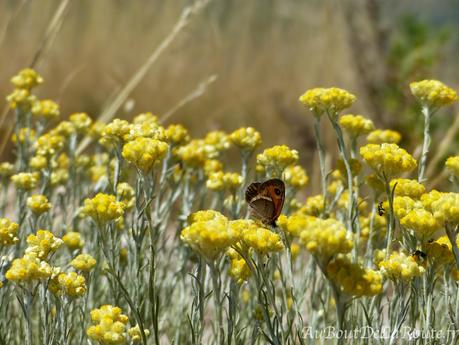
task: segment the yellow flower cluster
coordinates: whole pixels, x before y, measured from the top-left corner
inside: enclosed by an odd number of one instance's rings
[[[70,272],[68,273],[61,273],[50,282],[49,287],[52,292],[56,295],[59,296],[63,294],[71,298],[77,298],[82,296],[86,293],[87,287],[85,278],[81,275],[79,275],[75,272]]]
[[[426,245],[426,253],[429,259],[433,262],[438,265],[447,265],[453,262],[454,258],[453,256],[451,243],[448,237],[444,235],[433,241],[429,241]]]
[[[12,245],[18,242],[19,240],[17,236],[17,233],[19,226],[16,222],[13,222],[6,218],[0,218],[0,249],[2,245],[3,246],[7,246]]]
[[[86,134],[90,129],[93,122],[91,118],[85,113],[75,113],[71,115],[70,114],[69,119],[70,121],[73,125],[78,134]]]
[[[406,214],[400,221],[402,226],[408,229],[412,229],[421,240],[425,241],[429,239],[435,232],[441,228],[440,224],[437,220],[432,213],[424,209],[413,209]]]
[[[16,75],[11,78],[11,82],[16,88],[21,89],[25,89],[29,90],[43,83],[43,79],[35,70],[28,68],[22,70]]]
[[[190,137],[186,128],[179,124],[172,124],[167,128],[165,133],[168,140],[172,145],[178,146],[183,145],[189,142],[190,141]]]
[[[103,127],[101,134],[100,142],[103,146],[108,147],[115,145],[121,145],[125,141],[125,137],[130,134],[131,127],[128,121],[119,119],[114,119],[113,121]]]
[[[389,143],[398,144],[401,140],[401,135],[399,132],[391,130],[384,130],[379,129],[372,131],[366,138],[369,144],[378,144]]]
[[[372,121],[368,119],[361,115],[357,115],[347,114],[349,115],[344,115],[340,118],[339,122],[341,126],[348,135],[352,138],[356,138],[362,135],[370,133],[374,129],[374,125]]]
[[[29,252],[20,258],[14,259],[9,269],[5,275],[6,279],[11,281],[22,282],[28,282],[33,280],[37,280],[49,278],[53,275],[57,273],[57,270],[50,266],[47,262],[40,259],[35,252]]]
[[[14,173],[14,165],[8,162],[2,162],[4,163],[0,163],[0,177],[4,179],[4,178],[8,178],[12,176]]]
[[[262,154],[257,154],[257,164],[263,167],[266,171],[274,176],[280,177],[282,173],[288,166],[296,164],[299,158],[298,151],[290,149],[287,145],[277,145],[270,148],[264,150]]]
[[[127,143],[123,146],[122,155],[125,159],[131,163],[138,169],[144,172],[147,173],[152,169],[154,165],[162,160],[166,154],[168,150],[169,146],[167,143],[154,139],[139,137],[134,140]]]
[[[47,119],[51,119],[59,117],[60,113],[58,104],[51,100],[41,100],[34,103],[31,109],[32,115],[38,118]]]
[[[186,166],[192,168],[202,168],[205,164],[207,160],[216,158],[218,156],[218,152],[214,146],[205,143],[205,141],[201,139],[192,140],[187,144],[178,148],[175,152],[179,159],[183,161]]]
[[[459,224],[459,193],[442,193],[437,200],[433,201],[430,205],[434,216],[441,225],[447,223],[455,226]]]
[[[283,243],[279,235],[265,228],[261,227],[256,227],[256,229],[252,229],[244,231],[242,235],[242,239],[244,243],[248,246],[252,248],[257,252],[262,254],[266,254],[270,252],[274,252],[283,251],[284,247]]]
[[[26,249],[26,253],[35,253],[38,258],[45,261],[48,257],[48,255],[53,253],[63,244],[62,240],[54,236],[50,231],[46,230],[38,230],[36,234],[32,234],[27,237],[28,248]]]
[[[141,341],[141,331],[139,325],[135,325],[137,326],[132,327],[128,330],[128,334],[131,338],[133,342],[137,342]],[[149,336],[150,333],[148,329],[144,329],[145,336]]]
[[[448,172],[453,176],[457,178],[459,178],[459,156],[452,156],[447,159],[445,165]]]
[[[36,152],[37,155],[49,158],[59,152],[64,147],[65,139],[62,135],[50,133],[46,133],[38,138],[39,139],[35,142]]]
[[[300,213],[296,213],[288,217],[284,215],[280,216],[277,221],[278,226],[286,233],[294,237],[299,237],[302,231],[306,229],[306,228],[310,222],[314,222],[317,218]]]
[[[344,225],[340,222],[332,218],[324,219],[314,218],[316,219],[310,221],[300,235],[302,243],[303,243],[308,251],[318,258],[327,261],[332,257],[340,253],[344,254],[350,252],[353,247],[353,243],[350,232],[349,234]]]
[[[159,140],[162,141],[167,141],[167,134],[166,129],[156,123],[152,122],[142,122],[138,123],[129,124],[129,132],[121,138],[126,142],[131,141],[141,137]]]
[[[110,305],[104,305],[97,309],[91,310],[91,319],[94,324],[87,329],[87,334],[90,339],[97,341],[101,344],[106,345],[112,345],[125,344],[127,340],[127,329],[128,317],[122,313],[121,308]]]
[[[230,147],[230,142],[231,144],[229,137],[225,132],[221,131],[212,131],[208,133],[207,134],[204,139],[204,143],[214,148],[216,152],[220,152],[226,150]]]
[[[134,206],[135,202],[135,192],[132,186],[125,182],[124,182],[117,184],[117,195],[119,199],[123,204],[124,202],[125,208],[126,210],[130,209]]]
[[[11,180],[15,185],[18,189],[22,189],[28,191],[29,191],[37,187],[39,181],[39,177],[37,174],[33,173],[28,173],[22,172],[11,176]]]
[[[241,186],[242,182],[242,177],[237,173],[224,173],[221,171],[211,173],[206,183],[207,188],[214,191],[219,191],[228,190],[234,192]]]
[[[410,83],[410,88],[412,93],[418,100],[423,106],[427,106],[437,108],[450,104],[456,101],[458,97],[456,91],[447,86],[441,82],[437,80],[422,80],[422,81]]]
[[[362,267],[360,264],[352,262],[348,255],[344,255],[340,254],[327,265],[327,271],[328,277],[338,285],[346,295],[359,297],[364,296],[373,296],[379,294],[382,290],[382,276],[380,272],[367,268]]]
[[[406,196],[415,199],[420,199],[421,195],[425,193],[425,186],[415,180],[411,179],[406,179],[400,178],[398,179],[394,179],[390,181],[390,185],[391,191],[396,184],[395,191],[395,195],[400,196]]]
[[[356,100],[355,96],[347,91],[336,87],[330,88],[315,88],[307,91],[298,99],[302,104],[313,112],[318,117],[326,111],[330,112],[331,114],[335,114],[351,106]]]
[[[394,281],[400,281],[398,280],[409,281],[413,279],[413,278],[421,276],[425,273],[425,268],[419,265],[413,257],[402,252],[393,252],[387,260],[383,260],[379,262],[379,266],[383,275]]]
[[[19,143],[30,142],[34,142],[36,138],[36,132],[35,130],[28,127],[24,127],[19,129],[18,133],[14,133],[11,137],[12,142],[16,144],[19,142]]]
[[[229,274],[238,284],[242,284],[245,280],[246,282],[251,275],[251,272],[249,267],[246,262],[236,250],[232,248],[228,249],[227,254],[230,259],[230,263]]]
[[[7,100],[11,109],[19,109],[26,110],[28,111],[37,100],[36,96],[32,95],[29,89],[15,89],[11,94],[7,96]]]
[[[181,235],[181,240],[188,244],[191,248],[199,253],[212,262],[214,260],[229,247],[236,243],[240,238],[240,233],[236,232],[233,228],[229,226],[229,222],[227,218],[215,211],[207,212],[205,211],[194,214],[189,217],[190,225],[182,230]]]
[[[50,210],[52,205],[51,204],[48,200],[46,196],[42,195],[33,195],[27,199],[27,206],[34,214],[39,215],[40,215]]]
[[[415,159],[408,153],[406,151],[395,144],[390,144],[384,143],[380,145],[376,144],[368,144],[360,148],[360,153],[367,164],[378,174],[387,178],[390,178],[398,174],[411,171],[415,168],[417,164]]]
[[[323,195],[317,195],[307,198],[305,205],[298,212],[303,213],[312,216],[317,216],[321,214],[324,210],[325,205],[325,201],[323,197]]]
[[[83,248],[84,244],[84,240],[81,238],[81,234],[79,232],[69,231],[62,238],[62,239],[64,243],[70,250],[74,250]]]
[[[94,221],[100,225],[103,225],[120,217],[123,216],[125,207],[124,203],[116,201],[116,197],[113,195],[98,193],[94,198],[90,199],[85,199],[84,203],[83,212],[86,216],[90,216]]]
[[[81,254],[76,257],[70,262],[70,265],[77,270],[84,272],[88,272],[93,268],[95,267],[96,263],[96,261],[91,255],[87,254]]]
[[[296,189],[304,188],[308,184],[309,178],[305,171],[301,166],[297,165],[291,165],[285,169],[284,174],[283,173],[285,183]]]
[[[261,145],[262,141],[261,134],[252,127],[244,127],[238,129],[231,133],[229,138],[233,145],[237,146],[240,150],[249,152],[253,152],[257,147]]]

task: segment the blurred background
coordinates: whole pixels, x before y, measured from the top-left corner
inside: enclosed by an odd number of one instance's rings
[[[428,78],[437,78],[457,90],[459,86],[458,51],[459,7],[456,0],[433,1],[429,0],[213,0],[181,30],[153,64],[143,71],[138,84],[116,110],[116,117],[129,118],[141,112],[150,111],[159,116],[170,114],[165,124],[180,122],[187,126],[195,138],[214,128],[230,131],[242,126],[254,126],[263,134],[264,146],[285,143],[300,151],[303,162],[310,173],[314,173],[315,159],[310,114],[298,104],[298,98],[307,88],[338,86],[357,94],[358,100],[349,112],[362,114],[372,119],[377,127],[397,129],[404,134],[402,145],[413,152],[421,142],[422,119],[409,92],[408,82]],[[9,79],[22,68],[33,65],[46,81],[37,91],[39,97],[59,101],[63,117],[78,111],[84,111],[96,118],[106,110],[132,77],[171,32],[183,9],[193,1],[181,0],[80,0],[76,1],[56,0],[0,0],[0,110],[6,106],[5,97],[12,89]],[[434,122],[435,132],[433,150],[446,131],[454,125],[455,109],[450,107],[435,116]],[[205,80],[209,81],[202,95],[189,98]],[[4,121],[0,133],[4,137],[12,121]],[[335,147],[334,135],[327,139],[329,147]],[[457,148],[453,143],[443,155],[449,154]],[[5,160],[11,153],[7,146],[2,154]],[[324,133],[331,132],[324,123]]]

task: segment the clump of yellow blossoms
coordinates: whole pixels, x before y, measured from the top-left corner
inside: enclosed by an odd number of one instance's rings
[[[50,290],[56,295],[61,295],[62,293],[71,298],[77,298],[82,296],[86,293],[87,287],[85,278],[81,275],[79,275],[75,272],[71,272],[67,273],[61,273],[50,282]]]
[[[42,195],[33,195],[27,199],[27,206],[34,214],[39,215],[40,215],[46,212],[51,209],[51,204],[48,200],[46,196]]]
[[[382,276],[380,272],[367,268],[362,267],[360,264],[352,262],[348,255],[344,255],[340,254],[327,265],[327,274],[330,279],[341,288],[344,293],[350,296],[354,296],[358,297],[365,296],[373,296],[379,294],[382,290]]]
[[[123,216],[125,207],[124,203],[116,201],[116,197],[113,195],[98,193],[94,198],[90,199],[85,199],[84,203],[83,212],[85,215],[90,216],[97,224],[103,225],[120,217]]]
[[[0,163],[0,177],[3,179],[11,177],[14,173],[14,165],[8,162],[2,162],[4,163]]]
[[[424,209],[413,209],[406,214],[400,221],[401,225],[406,228],[411,229],[424,241],[429,239],[435,232],[442,227],[432,213]]]
[[[190,137],[186,128],[179,124],[171,124],[166,130],[166,135],[170,143],[177,146],[185,144],[189,142],[190,141]]]
[[[458,97],[456,91],[447,86],[441,82],[437,80],[422,80],[422,81],[410,83],[410,88],[412,93],[418,100],[423,106],[428,106],[434,108],[438,108],[443,106],[448,105],[456,101]]]
[[[401,135],[399,132],[391,130],[384,130],[379,129],[372,131],[366,138],[369,144],[378,144],[389,143],[398,144],[401,140]]]
[[[24,69],[22,69],[19,73],[11,78],[11,82],[16,88],[21,89],[30,89],[39,85],[43,83],[43,79],[35,70],[28,68]]]
[[[218,152],[214,146],[207,144],[201,139],[197,139],[189,141],[189,143],[178,148],[175,153],[184,163],[187,167],[194,168],[202,168],[205,164],[207,160],[216,158],[218,156]]]
[[[46,230],[38,230],[36,234],[32,234],[27,237],[27,242],[29,246],[26,250],[26,253],[35,253],[39,259],[46,260],[49,254],[54,252],[63,244],[62,240],[54,236],[50,231]]]
[[[309,178],[305,171],[301,166],[297,165],[291,165],[285,169],[283,176],[286,184],[291,186],[296,189],[304,188],[308,184]]]
[[[104,126],[101,135],[100,143],[104,146],[109,147],[112,145],[119,145],[125,141],[125,137],[130,133],[131,127],[128,121],[119,119],[115,119],[108,124]]]
[[[438,199],[434,201],[430,205],[434,216],[439,223],[443,224],[447,223],[454,226],[459,224],[459,193],[441,193]]]
[[[207,213],[204,211],[193,215],[188,219],[191,220],[191,224],[182,230],[180,238],[193,249],[202,255],[208,260],[213,261],[228,248],[239,240],[240,234],[230,227],[228,219],[219,213],[215,211]]]
[[[125,159],[134,165],[138,169],[145,173],[147,173],[152,169],[154,165],[162,160],[166,154],[168,150],[169,146],[167,143],[154,139],[139,137],[134,140],[129,142],[123,146],[122,155]]]
[[[379,262],[379,266],[383,275],[394,281],[398,281],[401,280],[405,281],[409,281],[424,274],[425,270],[423,266],[419,265],[413,257],[402,252],[393,252],[387,260],[383,260]]]
[[[122,313],[121,308],[110,305],[104,305],[97,309],[91,310],[91,319],[94,324],[87,329],[87,334],[89,338],[99,342],[99,343],[104,345],[119,344],[124,344],[127,340],[127,329],[128,317]]]
[[[352,94],[340,88],[333,87],[331,88],[315,88],[307,91],[298,99],[302,104],[309,109],[316,115],[319,116],[327,111],[333,114],[337,113],[349,107],[356,101],[356,97]]]
[[[252,248],[257,252],[261,254],[266,254],[270,252],[274,252],[283,251],[284,247],[283,243],[279,235],[265,228],[261,227],[256,227],[256,229],[244,231],[242,237],[243,242],[248,246]]]
[[[429,241],[426,245],[426,253],[429,259],[438,265],[446,265],[452,263],[454,259],[452,252],[452,247],[449,239],[446,235],[440,237],[434,241]]]
[[[5,246],[12,245],[18,242],[19,240],[17,236],[17,233],[19,226],[16,222],[13,222],[6,218],[0,218],[0,246]]]
[[[125,209],[130,209],[134,206],[135,200],[135,192],[132,186],[125,182],[124,182],[117,184],[117,195],[120,201],[124,203],[125,205]]]
[[[238,147],[241,151],[252,152],[262,143],[261,134],[252,127],[244,127],[238,129],[231,133],[229,137],[232,144]]]
[[[76,257],[70,262],[70,265],[77,270],[84,272],[87,272],[94,268],[96,264],[96,261],[91,255],[87,254],[81,254]]]
[[[28,89],[15,89],[11,94],[7,96],[7,100],[11,109],[20,109],[24,111],[28,111],[37,100],[36,96],[32,95]]]
[[[394,179],[390,181],[390,185],[391,191],[396,184],[395,191],[395,195],[400,196],[407,196],[411,198],[417,199],[421,197],[421,195],[425,193],[425,186],[415,180],[399,178],[400,179]]]
[[[137,342],[141,341],[141,331],[139,326],[137,325],[133,327],[132,327],[128,330],[128,334],[131,338],[133,342]],[[150,333],[148,329],[144,329],[145,336],[149,336]]]
[[[308,215],[314,216],[318,216],[319,215],[324,211],[325,205],[325,201],[323,197],[323,195],[316,195],[308,198],[307,199],[305,204],[299,211],[300,213],[304,213]]]
[[[46,133],[38,138],[39,139],[35,142],[36,152],[38,156],[50,157],[54,155],[60,151],[64,147],[65,139],[62,135]]]
[[[459,156],[452,156],[447,159],[445,164],[446,168],[451,175],[457,178],[459,178]]]
[[[221,171],[217,171],[219,172],[211,173],[206,183],[207,188],[211,190],[216,191],[228,190],[234,192],[239,188],[242,183],[242,176],[237,173],[224,173]]]
[[[264,150],[262,154],[257,154],[257,164],[263,167],[267,172],[272,174],[275,176],[280,176],[285,169],[289,166],[297,163],[299,158],[298,151],[290,149],[287,145],[277,145],[270,148]]]
[[[406,151],[395,144],[388,144],[384,143],[380,145],[376,144],[368,144],[360,148],[360,153],[367,164],[378,174],[386,178],[390,178],[398,174],[411,171],[415,168],[417,164],[415,159],[408,153]]]
[[[23,257],[13,260],[12,264],[10,268],[5,275],[6,279],[11,281],[22,282],[28,282],[28,281],[44,279],[51,277],[52,275],[56,273],[56,269],[53,269],[47,262],[40,259],[35,252],[28,252]]]
[[[212,131],[208,133],[207,134],[204,139],[204,143],[212,147],[218,152],[220,152],[226,150],[230,147],[230,142],[229,137],[225,132],[221,131]]]
[[[70,231],[65,234],[62,238],[62,239],[64,243],[70,250],[74,250],[83,248],[84,244],[84,240],[81,238],[81,234],[78,232]]]
[[[370,133],[374,129],[374,125],[371,120],[366,118],[361,115],[357,115],[347,114],[349,115],[344,115],[338,120],[341,126],[348,135],[352,138],[356,138],[362,135]]]
[[[17,144],[18,142],[23,143],[27,141],[28,142],[34,142],[36,138],[36,132],[35,130],[28,127],[23,127],[25,128],[20,128],[17,134],[15,132],[11,137],[11,139],[13,143]]]
[[[316,219],[310,221],[300,235],[302,243],[303,243],[308,251],[318,258],[319,258],[326,262],[332,257],[340,253],[344,254],[350,252],[353,247],[353,242],[350,234],[342,223],[332,218],[324,219],[314,218]]]
[[[306,229],[308,225],[316,220],[316,218],[311,216],[300,213],[296,213],[288,217],[284,215],[280,216],[277,221],[278,226],[284,231],[294,237],[299,237],[302,231]]]
[[[88,132],[93,122],[91,118],[85,113],[75,113],[71,115],[70,114],[69,119],[70,121],[73,125],[76,131],[81,134],[84,134]]]
[[[47,119],[51,119],[59,117],[60,113],[58,104],[51,100],[41,100],[34,103],[31,110],[33,116],[40,118]]]
[[[240,254],[234,249],[230,248],[227,252],[228,257],[230,258],[230,262],[229,275],[235,279],[238,284],[242,284],[243,282],[248,280],[251,275],[251,271],[244,258],[242,258]]]
[[[22,189],[28,191],[29,191],[37,187],[39,181],[39,177],[34,173],[28,173],[22,172],[11,176],[11,180],[15,185],[18,189]]]

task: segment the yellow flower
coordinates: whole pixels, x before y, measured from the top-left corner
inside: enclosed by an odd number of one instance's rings
[[[2,162],[4,163],[0,163],[0,177],[3,178],[7,178],[11,177],[14,173],[14,165],[8,162]]]
[[[247,263],[235,249],[231,248],[227,250],[227,254],[230,259],[230,263],[229,274],[238,284],[242,284],[243,282],[247,281],[250,276],[251,276],[251,272],[249,267]]]
[[[425,272],[425,268],[418,264],[412,256],[404,254],[403,252],[393,252],[388,259],[380,262],[378,266],[379,266],[383,275],[387,277],[391,280],[396,281],[402,280],[405,281],[409,281],[416,277],[422,276]]]
[[[140,137],[154,139],[162,141],[167,141],[167,133],[165,129],[161,126],[155,123],[151,122],[146,122],[142,123],[136,123],[129,125],[129,132],[122,137],[125,143],[136,139]]]
[[[296,164],[299,158],[298,151],[290,149],[287,145],[278,145],[264,150],[262,154],[257,155],[257,164],[261,165],[267,172],[274,176],[280,177],[282,173],[288,166]]]
[[[207,177],[208,175],[208,177],[213,173],[215,173],[223,170],[223,164],[218,160],[214,159],[210,159],[206,161],[204,165],[204,171]]]
[[[284,181],[289,185],[296,189],[305,188],[308,183],[309,179],[306,173],[306,172],[301,166],[297,165],[293,165],[288,167],[287,167],[284,172]]]
[[[127,341],[127,329],[128,317],[122,313],[121,308],[110,305],[104,305],[97,309],[91,310],[91,317],[93,324],[86,331],[89,338],[98,342],[103,345],[112,345],[125,344]]]
[[[243,242],[249,247],[254,249],[257,252],[261,254],[266,254],[271,252],[275,252],[282,251],[284,247],[283,243],[279,235],[265,228],[261,227],[256,227],[256,229],[247,229],[243,232],[242,237]]]
[[[444,193],[440,192],[436,190],[431,190],[431,191],[422,195],[421,196],[421,202],[424,208],[425,208],[431,212],[433,212],[432,207],[433,202],[434,202],[438,200],[442,197]]]
[[[213,261],[228,248],[239,240],[240,234],[236,232],[233,228],[229,226],[229,222],[227,218],[215,211],[205,211],[198,214],[191,215],[190,219],[192,220],[191,224],[187,227],[183,229],[180,236],[181,240],[190,246],[194,250],[205,257],[208,261]]]
[[[81,249],[84,245],[84,241],[81,237],[81,234],[77,232],[71,231],[65,234],[62,238],[63,241],[66,246],[71,250]]]
[[[392,191],[396,183],[395,191],[395,195],[400,196],[407,196],[414,199],[420,199],[421,195],[425,193],[425,186],[415,180],[409,179],[400,178],[398,179],[394,179],[390,181],[390,187]]]
[[[208,179],[206,183],[207,188],[211,190],[216,191],[228,190],[234,193],[242,184],[242,177],[237,173],[224,173],[220,171],[211,174]]]
[[[184,145],[190,141],[190,137],[186,128],[179,124],[171,124],[166,130],[166,135],[170,143],[176,146]]]
[[[426,251],[427,257],[437,265],[447,265],[453,262],[454,258],[452,251],[451,243],[446,235],[440,237],[433,241],[429,241],[426,245]]]
[[[126,210],[130,209],[134,206],[135,202],[135,192],[133,188],[128,183],[124,182],[117,184],[117,195],[120,201],[124,203],[125,207]]]
[[[39,229],[36,234],[32,234],[27,237],[27,242],[29,246],[28,246],[25,253],[36,253],[37,257],[42,260],[46,260],[49,254],[53,253],[63,244],[62,240],[54,236],[49,230],[43,230]]]
[[[459,178],[459,156],[452,156],[447,159],[445,165],[448,172],[453,176],[457,178]]]
[[[146,123],[157,124],[158,122],[158,117],[150,112],[145,112],[147,113],[142,113],[135,116],[133,120],[133,123],[136,124]]]
[[[35,135],[35,130],[27,127],[23,127],[25,128],[20,128],[19,131],[18,136],[15,132],[12,136],[11,139],[13,143],[17,144],[18,142],[23,143],[26,141],[30,143],[35,141],[36,140]]]
[[[81,254],[77,256],[70,262],[71,266],[77,270],[85,272],[88,272],[94,268],[96,264],[96,261],[91,255],[87,254]]]
[[[432,213],[424,209],[413,209],[407,213],[407,215],[400,220],[400,224],[404,227],[413,230],[418,237],[424,242],[430,238],[435,232],[441,228],[441,225],[433,215]]]
[[[25,89],[15,89],[11,94],[6,97],[7,102],[8,100],[9,106],[12,110],[13,109],[19,108],[25,110],[29,110],[36,101],[36,96],[32,95],[29,90]]]
[[[39,215],[40,215],[46,212],[51,209],[52,205],[51,204],[48,200],[46,196],[42,195],[33,195],[27,199],[27,206],[34,214]]]
[[[36,155],[31,158],[29,162],[29,166],[34,170],[39,171],[48,167],[48,161],[46,157],[40,155]]]
[[[129,142],[123,146],[122,155],[125,159],[134,165],[145,173],[148,173],[153,167],[157,163],[161,162],[168,150],[169,146],[167,143],[154,139],[139,137],[134,140]]]
[[[253,152],[256,148],[260,146],[262,142],[261,135],[258,131],[251,127],[245,127],[247,128],[242,127],[235,131],[230,134],[230,140],[233,145],[237,146],[240,150],[248,152]]]
[[[348,209],[349,199],[349,190],[344,190],[346,191],[343,191],[338,200],[337,204],[337,208],[342,210],[346,210]],[[360,212],[360,213],[364,213],[367,207],[367,202],[363,199],[360,196],[357,201],[358,208]]]
[[[57,295],[61,295],[63,292],[67,296],[73,298],[77,298],[82,296],[86,293],[87,287],[85,278],[81,275],[79,275],[75,272],[71,272],[67,273],[60,273],[54,280],[54,288],[52,292]]]
[[[427,106],[437,108],[454,103],[458,97],[456,91],[447,86],[441,82],[437,80],[422,80],[422,81],[410,83],[410,88],[412,93],[418,100],[423,106]]]
[[[128,333],[131,338],[133,342],[137,342],[141,341],[141,331],[139,325],[134,326],[136,327],[131,327],[128,331]],[[148,329],[144,329],[144,333],[147,338],[150,334],[149,330]]]
[[[90,129],[92,125],[92,119],[85,113],[75,113],[71,115],[70,114],[69,119],[70,121],[73,125],[77,132],[83,134],[87,133]]]
[[[369,144],[378,144],[389,143],[398,144],[401,140],[401,135],[399,132],[391,130],[384,130],[379,129],[372,131],[366,138]]]
[[[37,187],[39,181],[39,177],[34,173],[28,173],[22,172],[11,176],[11,181],[15,184],[16,188],[21,189],[28,191],[29,191]]]
[[[103,146],[109,147],[113,145],[121,145],[124,141],[125,136],[129,134],[131,127],[128,121],[118,119],[114,119],[113,121],[106,125],[104,127],[101,133],[101,137],[100,142]]]
[[[304,213],[307,215],[313,216],[317,216],[323,212],[324,211],[325,203],[324,199],[322,195],[317,195],[307,198],[306,203],[299,211],[300,213]]]
[[[218,152],[224,151],[230,147],[230,142],[229,137],[225,132],[221,131],[213,131],[208,133],[204,139],[204,143],[211,146]]]
[[[113,195],[98,193],[94,198],[90,199],[85,199],[84,203],[83,212],[86,215],[91,217],[94,221],[100,225],[103,225],[120,217],[124,215],[124,210],[125,206],[124,203],[116,201],[116,197]]]
[[[380,145],[374,144],[368,144],[360,148],[360,153],[367,164],[380,176],[384,176],[388,179],[398,174],[411,171],[415,168],[417,164],[415,159],[403,149],[394,144],[384,143]]]
[[[287,233],[294,237],[299,237],[302,231],[303,231],[313,222],[318,218],[300,213],[291,215],[289,218],[282,214],[279,218],[277,222],[279,227]]]
[[[431,208],[434,216],[441,225],[447,223],[451,225],[456,226],[459,222],[459,193],[442,193],[440,197],[436,200],[431,203]]]
[[[0,218],[0,249],[2,245],[3,246],[7,246],[12,245],[18,242],[19,240],[17,236],[17,233],[19,226],[16,222],[13,222],[6,218]]]
[[[313,221],[308,223],[304,230],[300,234],[302,243],[303,243],[308,251],[324,262],[326,262],[332,257],[340,253],[344,254],[350,252],[353,247],[353,241],[350,233],[348,233],[344,225],[340,222],[334,219],[321,219],[317,218]]]
[[[37,155],[46,157],[50,157],[54,155],[61,150],[64,146],[65,142],[65,138],[61,135],[57,134],[46,133],[38,138],[37,142],[35,144],[36,151]]]
[[[373,296],[379,294],[382,290],[382,276],[380,272],[367,268],[361,266],[361,264],[352,262],[348,255],[344,255],[340,254],[327,265],[327,271],[328,277],[340,287],[345,294],[358,297],[365,296]]]
[[[323,112],[328,111],[332,115],[333,115],[351,106],[356,101],[356,97],[352,94],[340,88],[333,87],[331,88],[315,88],[307,91],[298,99],[301,103],[313,112],[316,116],[320,116]]]
[[[34,70],[30,68],[25,68],[27,69],[22,69],[19,73],[11,78],[11,82],[16,88],[23,89],[30,89],[39,85],[43,83],[43,78]]]
[[[31,109],[32,115],[38,118],[47,119],[51,119],[59,117],[60,113],[58,104],[51,100],[41,100],[34,103]]]
[[[361,115],[357,115],[347,114],[349,115],[344,115],[340,118],[339,122],[341,126],[348,135],[353,138],[356,138],[362,135],[370,133],[374,129],[374,125],[371,120],[366,118]]]
[[[196,139],[192,140],[187,144],[178,148],[175,152],[179,159],[182,160],[185,166],[192,168],[202,168],[209,159],[213,159],[218,156],[218,152],[214,146],[206,144],[202,139]]]
[[[12,281],[21,282],[25,282],[49,278],[56,273],[56,269],[54,269],[45,261],[40,260],[40,259],[35,252],[26,253],[22,258],[14,259],[11,266],[5,275],[6,279]]]

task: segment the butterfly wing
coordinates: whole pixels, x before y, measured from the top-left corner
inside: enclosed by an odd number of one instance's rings
[[[285,199],[285,185],[283,181],[279,179],[272,179],[263,183],[260,187],[260,189],[265,191],[265,192],[271,199],[274,206],[273,212],[269,220],[271,223],[275,222],[280,215],[282,211],[283,206]]]
[[[246,202],[250,205],[251,202],[258,196],[259,196],[259,189],[261,185],[261,183],[255,182],[248,186],[246,190],[245,197]]]
[[[249,204],[250,208],[250,215],[254,218],[258,219],[264,222],[268,221],[271,219],[274,212],[274,203],[268,198],[261,197],[254,200]]]
[[[272,179],[261,183],[253,183],[246,189],[246,200],[250,207],[252,216],[263,221],[265,223],[271,224],[275,223],[281,212],[285,197],[285,186],[282,180],[276,179]]]

